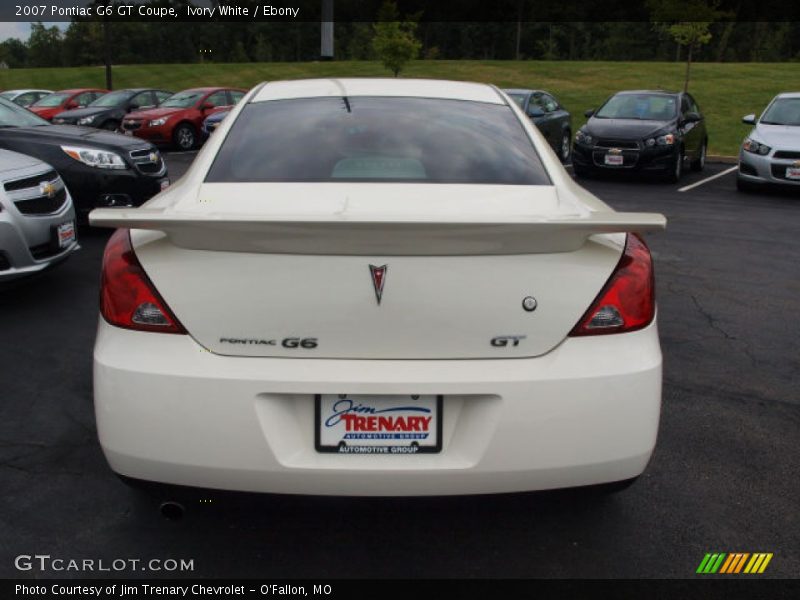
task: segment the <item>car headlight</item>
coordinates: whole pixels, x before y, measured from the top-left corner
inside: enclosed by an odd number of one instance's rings
[[[645,140],[645,146],[651,147],[656,145],[663,146],[669,146],[674,145],[676,136],[670,133],[668,134],[660,135],[655,137],[649,138]]]
[[[161,118],[150,120],[148,124],[150,126],[160,126],[165,124],[168,119],[168,117],[161,117]]]
[[[591,135],[586,134],[583,130],[579,129],[576,134],[575,139],[577,143],[591,146],[594,141]]]
[[[93,148],[70,146],[61,146],[61,149],[70,157],[89,166],[105,169],[126,169],[127,166],[120,155],[110,151]]]
[[[763,156],[767,155],[771,151],[771,147],[765,145],[750,138],[746,138],[743,143],[743,149],[754,154],[758,154]]]
[[[95,120],[96,116],[90,116],[78,119],[77,124],[80,125],[85,125],[90,124]]]

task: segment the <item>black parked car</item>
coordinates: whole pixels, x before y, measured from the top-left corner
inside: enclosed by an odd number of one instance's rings
[[[158,151],[152,144],[143,140],[105,131],[83,127],[54,125],[10,101],[0,98],[0,148],[30,155],[50,164],[57,170],[71,193],[79,218],[84,219],[93,208],[103,206],[138,206],[168,185],[167,168]]]
[[[674,182],[680,180],[686,159],[693,170],[699,171],[704,168],[708,139],[704,119],[699,107],[689,93],[658,91],[623,91],[609,98],[599,109],[585,112],[589,120],[576,134],[572,159],[576,175],[585,176],[594,171],[626,171],[657,172],[665,181]]]
[[[115,131],[119,128],[123,118],[130,112],[136,110],[156,107],[164,100],[173,94],[172,92],[161,90],[144,88],[118,90],[108,93],[95,100],[85,107],[62,112],[54,116],[52,120],[52,124],[64,124],[88,126]]]
[[[553,95],[541,90],[515,89],[506,89],[505,91],[511,99],[515,101],[542,133],[563,163],[567,163],[570,157],[571,139],[571,115],[558,102]]]

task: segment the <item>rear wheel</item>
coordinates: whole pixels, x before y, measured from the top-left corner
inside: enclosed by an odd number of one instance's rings
[[[703,141],[698,158],[692,161],[690,166],[692,170],[698,172],[703,170],[705,165],[707,149],[707,141]]]
[[[562,163],[565,164],[569,162],[571,155],[571,132],[567,129],[562,136],[559,154]]]
[[[181,150],[185,151],[193,149],[196,143],[196,135],[193,127],[187,123],[183,123],[176,127],[173,133],[173,141],[176,147],[177,147]]]

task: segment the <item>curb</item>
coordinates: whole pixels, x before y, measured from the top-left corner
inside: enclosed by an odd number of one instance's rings
[[[709,162],[728,164],[738,164],[738,156],[713,155],[708,155],[706,159]]]

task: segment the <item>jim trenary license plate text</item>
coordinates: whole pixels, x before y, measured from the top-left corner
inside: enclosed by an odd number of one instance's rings
[[[316,396],[315,418],[316,424],[315,444],[317,451],[345,454],[404,454],[433,453],[441,451],[442,409],[442,397],[434,395],[386,395],[352,394],[325,394]]]

